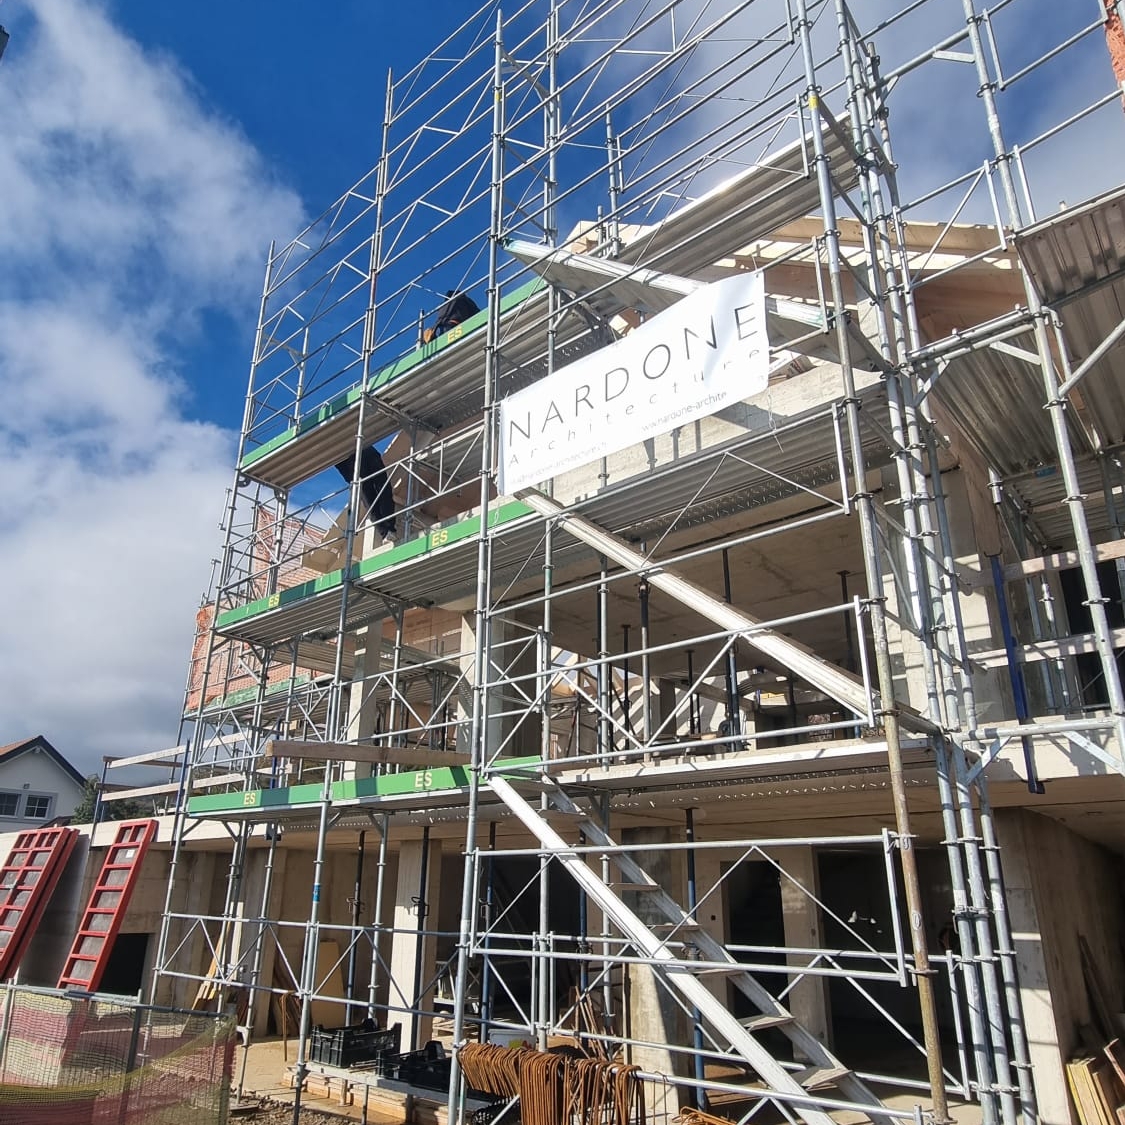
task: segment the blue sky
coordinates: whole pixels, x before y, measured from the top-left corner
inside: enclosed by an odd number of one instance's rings
[[[386,68],[412,65],[475,7],[439,0],[414,5],[348,0],[319,5],[291,0],[0,0],[0,20],[13,35],[0,67],[0,721],[0,744],[42,732],[83,771],[97,769],[101,757],[161,748],[174,742],[196,608],[207,585],[242,409],[264,259],[270,239],[284,243],[368,170],[377,157]],[[920,146],[928,174],[975,164],[988,154],[973,90],[949,63],[903,83],[898,157]],[[1101,119],[1073,132],[1070,152],[1043,151],[1047,209],[1120,181],[1125,145],[1108,143]],[[1101,47],[1091,40],[1079,68],[1066,59],[1013,118],[1030,134],[1066,113],[1056,102],[1109,84]],[[1004,11],[1021,51],[1065,8],[1049,0],[1022,0]],[[918,37],[931,43],[959,22],[959,4],[930,4],[918,15]],[[855,0],[870,20],[900,5],[889,0]],[[975,143],[968,144],[962,114],[977,122]],[[955,81],[965,104],[954,109],[948,96]],[[905,29],[896,47],[911,57]],[[1093,169],[1078,156],[1100,153]]]
[[[217,530],[241,414],[264,258],[271,237],[285,242],[371,165],[376,158],[386,70],[393,57],[417,57],[415,8],[344,0],[324,8],[284,0],[169,4],[138,0],[6,0],[0,18],[13,36],[0,66],[0,261],[0,574],[0,743],[43,732],[84,771],[99,768],[100,757],[160,748],[174,742],[194,618],[220,538]]]

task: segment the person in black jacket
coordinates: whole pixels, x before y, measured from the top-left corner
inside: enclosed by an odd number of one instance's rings
[[[363,449],[360,458],[360,490],[363,515],[370,518],[383,537],[384,542],[393,541],[396,533],[395,504],[390,483],[384,462],[378,449],[372,445]],[[336,465],[337,470],[350,484],[355,473],[354,454]]]
[[[438,311],[434,326],[423,334],[425,342],[430,342],[480,311],[473,299],[464,292],[446,291],[446,301]]]

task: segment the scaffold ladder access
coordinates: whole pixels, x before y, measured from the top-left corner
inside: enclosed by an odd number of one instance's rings
[[[0,871],[0,981],[8,979],[16,969],[41,919],[44,910],[65,868],[79,836],[78,830],[64,827],[32,830],[20,833],[11,852]]]
[[[96,991],[99,984],[138,877],[142,860],[156,832],[157,822],[151,819],[120,824],[93,888],[84,914],[57,986],[61,989],[79,989],[89,992]]]

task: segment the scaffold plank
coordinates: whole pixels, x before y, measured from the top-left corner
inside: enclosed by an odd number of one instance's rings
[[[275,758],[296,758],[319,761],[347,761],[378,764],[390,764],[416,766],[444,766],[467,765],[471,760],[469,754],[434,749],[426,747],[359,745],[350,743],[299,741],[272,739],[265,743],[265,753]]]

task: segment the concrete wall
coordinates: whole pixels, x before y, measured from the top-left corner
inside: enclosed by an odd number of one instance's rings
[[[1022,998],[1043,1125],[1069,1125],[1072,1117],[1062,1065],[1077,1052],[1083,1053],[1081,1029],[1094,1023],[1083,967],[1082,938],[1091,954],[1095,972],[1105,988],[1105,1002],[1114,1014],[1125,1008],[1125,970],[1120,953],[1125,932],[1120,858],[1079,836],[1057,822],[1024,809],[998,810],[996,818],[1021,984]]]

